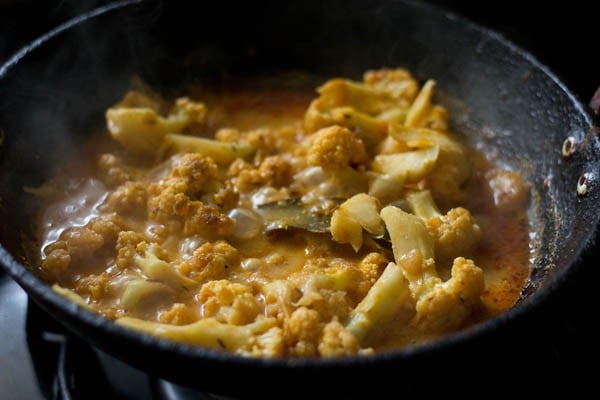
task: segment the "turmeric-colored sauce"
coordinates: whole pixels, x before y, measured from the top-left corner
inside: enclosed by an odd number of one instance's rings
[[[130,91],[120,102],[107,108],[105,127],[85,144],[80,156],[67,161],[50,182],[34,191],[42,200],[39,227],[40,274],[63,295],[127,327],[173,340],[258,357],[331,357],[369,353],[411,345],[456,331],[506,311],[515,304],[528,277],[528,187],[518,173],[497,167],[449,130],[447,109],[434,102],[434,80],[421,85],[404,69],[367,71],[362,81],[331,79],[318,88],[273,83],[191,87],[185,96],[170,100],[150,91]]]

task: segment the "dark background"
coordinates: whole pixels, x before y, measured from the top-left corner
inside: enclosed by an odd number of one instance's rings
[[[539,61],[548,66],[583,103],[587,104],[600,84],[600,58],[598,13],[594,9],[594,1],[541,2],[515,1],[466,1],[430,0],[431,3],[439,5],[483,26],[499,32],[520,47],[531,52]],[[597,296],[600,279],[600,246],[590,246],[579,266],[573,272],[568,282],[537,312],[518,322],[519,329],[503,332],[506,348],[494,349],[497,354],[505,352],[519,356],[518,362],[532,366],[532,375],[539,370],[550,372],[548,381],[541,384],[553,386],[552,378],[570,380],[576,388],[596,386],[595,381],[587,378],[590,373],[599,372],[600,344],[596,328],[600,314]],[[0,63],[33,38],[71,17],[107,1],[47,0],[43,1],[21,0],[0,0]],[[526,373],[526,369],[520,368],[519,373]],[[367,8],[370,2],[364,1]]]
[[[600,35],[599,13],[594,6],[594,0],[546,1],[511,0],[499,1],[445,0],[429,0],[430,3],[438,5],[465,17],[483,26],[498,31],[519,46],[529,51],[544,64],[550,67],[580,98],[586,105],[600,83],[600,49],[599,45]],[[71,17],[108,1],[96,0],[0,0],[0,60],[2,60],[33,38]],[[261,7],[262,1],[256,1],[257,7]],[[369,7],[369,1],[365,1],[365,7]]]

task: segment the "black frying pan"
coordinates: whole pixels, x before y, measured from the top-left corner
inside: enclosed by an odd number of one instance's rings
[[[600,218],[598,176],[600,169],[600,143],[589,114],[569,91],[545,66],[501,37],[437,9],[417,3],[401,1],[369,2],[281,2],[262,7],[253,2],[204,4],[196,10],[179,2],[123,1],[86,14],[32,43],[0,68],[0,240],[0,259],[4,267],[38,304],[77,335],[126,362],[167,379],[220,394],[274,397],[326,392],[352,394],[397,390],[420,392],[423,378],[436,373],[435,381],[459,384],[455,377],[485,371],[505,330],[544,304],[572,273],[593,237]],[[267,75],[282,71],[301,70],[319,76],[346,76],[358,78],[364,69],[400,65],[413,71],[419,79],[435,78],[454,122],[454,129],[468,139],[485,132],[496,132],[482,142],[486,150],[496,150],[497,160],[521,171],[534,188],[530,209],[531,229],[536,235],[532,257],[532,278],[519,303],[505,315],[428,344],[372,356],[332,360],[294,359],[254,360],[169,342],[126,330],[61,298],[31,272],[26,249],[34,239],[30,220],[36,204],[23,190],[23,186],[37,186],[47,178],[52,166],[78,147],[91,127],[102,123],[104,109],[122,95],[132,74],[138,74],[159,90],[176,92],[192,81],[223,80],[238,76]],[[575,138],[575,152],[565,159],[561,150],[566,137]],[[525,373],[528,361],[525,354],[510,370]],[[280,394],[272,386],[283,383],[285,394]],[[383,378],[387,372],[398,378]]]

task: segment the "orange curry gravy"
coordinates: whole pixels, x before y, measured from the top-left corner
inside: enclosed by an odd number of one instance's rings
[[[516,302],[529,274],[528,255],[527,187],[518,174],[497,167],[447,132],[447,112],[432,100],[434,81],[419,85],[406,70],[367,71],[362,82],[333,78],[318,89],[274,84],[190,88],[184,101],[168,101],[153,93],[132,92],[107,112],[108,131],[99,132],[84,147],[80,155],[67,160],[50,183],[36,190],[43,204],[39,225],[41,273],[59,293],[123,325],[171,339],[257,357],[298,356],[338,356],[369,353],[418,343],[451,332],[506,311]],[[413,199],[432,200],[440,215],[418,215]],[[196,137],[209,138],[208,144],[184,141]],[[425,243],[419,251],[401,243]],[[405,161],[423,159],[423,166]]]

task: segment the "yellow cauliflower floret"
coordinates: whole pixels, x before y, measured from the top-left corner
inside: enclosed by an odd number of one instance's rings
[[[346,318],[352,310],[352,305],[357,301],[351,301],[346,291],[340,290],[335,290],[323,288],[319,289],[313,289],[311,288],[305,292],[300,300],[295,304],[307,307],[318,312],[321,317],[325,320],[327,320],[337,316],[341,318]]]
[[[234,233],[235,227],[235,221],[219,211],[219,209],[213,206],[206,205],[199,201],[188,201],[186,212],[182,215],[185,217],[184,228],[184,235],[191,235],[198,234],[209,240],[228,237]]]
[[[349,129],[335,125],[330,127],[320,129],[309,137],[310,146],[307,156],[308,164],[312,166],[321,166],[324,168],[336,168],[359,165],[365,162],[367,158],[366,151],[362,140],[358,139]]]
[[[174,118],[176,117],[187,121],[187,125],[184,127],[184,131],[191,131],[195,128],[204,124],[206,120],[207,110],[206,106],[202,103],[194,101],[187,97],[181,97],[176,100],[169,114],[168,118]]]
[[[138,244],[146,240],[144,236],[134,231],[123,231],[119,233],[116,245],[117,256],[114,263],[122,270],[129,267],[133,266],[134,264],[133,258],[136,253],[136,248]]]
[[[51,276],[56,277],[65,272],[71,265],[89,261],[98,251],[114,244],[117,238],[118,233],[124,224],[122,220],[115,214],[108,214],[94,218],[84,226],[80,227],[72,227],[64,231],[58,240],[45,248],[44,252],[46,256],[42,262],[42,270],[47,274]]]
[[[78,260],[90,257],[91,255],[104,246],[104,238],[98,233],[86,227],[77,227],[65,230],[61,236],[61,240],[65,242],[67,249],[74,260]]]
[[[147,189],[148,197],[147,207],[149,217],[157,222],[166,223],[170,221],[180,221],[183,226],[183,232],[187,235],[199,234],[210,240],[230,235],[235,230],[235,222],[222,213],[215,207],[194,199],[203,191],[217,189],[209,186],[217,175],[217,167],[211,159],[196,153],[183,155],[176,163],[171,175],[149,185]]]
[[[274,280],[265,284],[261,288],[265,305],[265,315],[268,317],[276,318],[280,323],[289,316],[295,307],[297,300],[301,297],[301,293],[292,283],[287,280]]]
[[[319,342],[318,347],[319,356],[330,357],[345,356],[357,354],[360,349],[356,337],[346,328],[336,320],[327,323],[323,329],[322,336]]]
[[[158,182],[153,183],[148,186],[147,191],[148,198],[147,205],[148,214],[151,219],[160,222],[165,222],[175,217],[184,215],[187,210],[187,205],[189,201],[189,197],[185,193],[188,189],[188,185],[185,178],[181,178],[172,177],[163,179]]]
[[[175,303],[166,311],[160,313],[158,319],[159,322],[172,325],[185,325],[190,324],[198,320],[198,312],[193,308],[182,303]]]
[[[112,280],[112,276],[104,272],[99,274],[92,274],[80,277],[75,284],[75,292],[84,298],[91,302],[96,302],[105,298],[110,284]]]
[[[373,252],[366,255],[361,261],[359,265],[359,269],[363,272],[366,282],[371,286],[375,283],[389,262],[386,256],[380,253]]]
[[[250,346],[247,346],[251,348],[240,352],[243,354],[249,354],[253,356],[264,357],[280,357],[284,355],[284,343],[283,330],[279,327],[273,327],[264,333],[254,337],[254,340]]]
[[[481,230],[479,226],[475,221],[470,211],[462,207],[451,208],[444,216],[439,210],[429,190],[411,193],[407,196],[407,200],[414,214],[421,218],[424,221],[427,228],[435,240],[435,254],[437,258],[443,261],[448,261],[460,256],[470,256],[475,249],[481,238]]]
[[[316,355],[317,351],[318,341],[322,328],[320,321],[319,313],[315,310],[311,310],[305,307],[300,307],[293,312],[284,322],[283,329],[284,342],[287,350],[288,355],[308,357]]]
[[[192,196],[199,193],[206,191],[206,187],[207,182],[218,178],[218,169],[216,164],[211,158],[198,153],[186,153],[178,159],[172,171],[172,176],[185,179],[187,184],[187,194]]]
[[[363,77],[364,83],[372,87],[382,91],[394,99],[401,100],[401,105],[408,106],[415,98],[419,91],[419,87],[418,83],[413,77],[411,73],[405,69],[399,68],[397,69],[388,69],[370,70],[366,72]]]
[[[129,105],[126,101],[119,103],[106,110],[105,116],[108,128],[112,137],[130,152],[140,155],[152,156],[157,154],[167,134],[193,130],[205,123],[206,107],[201,103],[197,103],[185,97],[176,100],[173,108],[166,117],[159,115],[159,110],[153,109],[154,103],[137,102]]]
[[[125,222],[115,213],[101,215],[90,220],[86,226],[94,232],[102,236],[106,245],[113,244],[117,239],[119,233],[125,226]]]
[[[222,241],[218,241],[213,243],[209,242],[204,244],[195,250],[191,258],[184,261],[177,267],[180,273],[198,282],[205,282],[211,280],[224,279],[229,275],[231,270],[238,266],[240,261],[237,249],[226,242]]]
[[[203,313],[203,317],[214,317],[220,322],[224,322],[235,325],[244,325],[254,321],[261,311],[261,307],[258,301],[252,292],[251,288],[245,285],[225,280],[215,280],[204,284],[196,298],[198,302],[202,305]]]
[[[470,256],[475,249],[481,238],[481,230],[478,224],[474,220],[470,212],[461,206],[450,210],[444,215],[437,217],[433,217],[425,220],[426,226],[435,238],[435,248],[436,258],[443,260],[451,260],[458,256]]]
[[[98,165],[102,180],[108,187],[113,187],[132,179],[131,175],[115,155],[107,153],[100,156],[98,160]]]
[[[444,332],[458,328],[475,309],[479,306],[481,301],[480,297],[484,287],[484,278],[482,270],[474,264],[472,260],[458,257],[454,260],[451,277],[448,281],[435,284],[431,290],[417,300],[416,307],[417,314],[413,322],[421,329],[432,332]]]
[[[142,182],[128,181],[116,188],[108,197],[107,202],[109,208],[123,214],[136,213],[145,213],[146,209],[146,203],[147,199],[146,192],[146,184]]]
[[[45,257],[42,262],[41,266],[44,274],[55,279],[67,270],[71,264],[71,256],[69,252],[66,248],[66,243],[59,240],[44,248]]]
[[[264,128],[244,132],[240,134],[240,140],[246,141],[256,149],[258,158],[261,159],[268,155],[274,154],[278,152],[279,136],[277,131]]]
[[[278,188],[289,184],[291,180],[291,164],[279,156],[269,156],[264,159],[258,168],[254,168],[249,164],[240,159],[230,165],[228,174],[235,177],[234,183],[239,192],[246,192],[261,187],[270,186]]]
[[[529,199],[529,191],[526,183],[519,173],[498,168],[494,168],[486,172],[485,177],[489,183],[489,187],[493,200],[494,206],[504,213],[509,213],[522,210]]]
[[[344,316],[350,311],[351,303],[355,303],[363,297],[371,286],[371,281],[358,266],[353,263],[339,259],[329,260],[318,258],[306,263],[302,271],[292,275],[287,279],[301,291],[302,296],[295,304],[305,306],[319,310],[326,320],[333,315]]]

